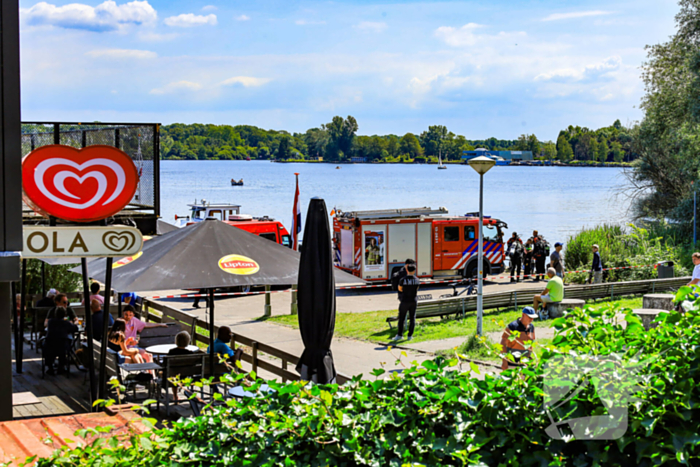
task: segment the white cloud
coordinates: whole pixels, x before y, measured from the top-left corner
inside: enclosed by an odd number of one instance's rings
[[[49,25],[63,28],[80,29],[102,32],[116,30],[129,25],[138,25],[152,23],[157,19],[157,11],[146,1],[134,1],[120,5],[112,0],[107,0],[95,7],[79,3],[73,3],[62,6],[58,6],[44,2],[40,2],[29,8],[20,10],[22,19],[31,25]]]
[[[589,65],[582,68],[576,68],[572,67],[554,70],[540,74],[535,77],[535,81],[556,81],[561,82],[590,80],[599,78],[605,75],[620,69],[622,65],[622,59],[618,56],[613,56],[607,58],[600,62]]]
[[[246,21],[250,20],[250,17],[246,15],[241,15],[235,18],[238,21]]]
[[[302,19],[300,20],[296,20],[294,24],[302,26],[307,25],[319,25],[326,24],[326,22],[324,21],[311,21]]]
[[[144,50],[122,49],[100,49],[91,51],[84,54],[89,57],[96,58],[126,59],[152,59],[157,58],[157,54],[155,52]]]
[[[207,25],[217,25],[217,18],[215,14],[203,15],[197,15],[190,13],[187,14],[181,14],[176,16],[172,16],[165,19],[164,22],[167,26],[176,27],[191,27]]]
[[[565,13],[559,13],[551,14],[541,20],[543,21],[554,21],[587,17],[608,15],[614,13],[610,11],[595,10],[590,11],[584,11]]]
[[[182,80],[184,81],[172,82],[161,88],[156,88],[151,90],[150,94],[160,95],[176,93],[184,91],[198,91],[203,87],[198,83]]]
[[[476,30],[484,26],[474,23],[468,23],[458,29],[444,26],[437,29],[435,35],[445,41],[448,45],[455,46],[471,46],[476,44],[477,40]]]
[[[176,33],[168,33],[164,34],[156,33],[152,31],[141,31],[138,35],[139,39],[148,42],[164,42],[172,40],[178,37],[180,35]]]
[[[225,80],[221,84],[225,86],[240,85],[244,87],[256,87],[261,86],[271,81],[271,79],[267,78],[261,78],[246,76],[237,76]]]
[[[384,31],[388,27],[386,23],[382,22],[374,22],[364,21],[354,26],[358,29],[373,32],[379,33]]]
[[[203,7],[202,6],[201,11],[217,11],[218,9],[216,6],[212,5],[207,5]]]

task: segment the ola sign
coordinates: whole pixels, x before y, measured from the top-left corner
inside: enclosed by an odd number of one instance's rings
[[[24,258],[79,257],[119,257],[140,254],[143,243],[142,235],[138,230],[132,227],[122,226],[94,227],[55,227],[25,226],[23,230],[24,244],[22,254]]]
[[[249,275],[257,273],[260,269],[258,263],[247,257],[233,254],[222,257],[219,261],[219,267],[224,271],[231,274],[242,275]]]
[[[95,145],[80,149],[62,145],[47,145],[32,151],[22,161],[22,180],[25,202],[42,215],[75,222],[89,222],[104,219],[117,213],[132,200],[139,181],[137,170],[131,158],[124,152],[111,146]]]

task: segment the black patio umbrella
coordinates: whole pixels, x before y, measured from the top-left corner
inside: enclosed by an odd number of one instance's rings
[[[112,288],[119,292],[141,292],[180,289],[208,289],[210,309],[210,334],[212,342],[214,338],[214,302],[213,297],[215,288],[254,285],[285,285],[298,284],[299,263],[300,257],[299,253],[288,248],[217,220],[206,220],[152,239],[145,243],[141,253],[115,262],[111,282]],[[103,258],[90,263],[90,277],[106,283],[108,264]],[[363,283],[361,279],[336,269],[335,273],[340,283]],[[211,354],[211,368],[214,368],[214,354]]]
[[[324,384],[333,383],[337,377],[330,348],[334,332],[336,303],[335,287],[331,234],[326,206],[324,200],[314,197],[310,202],[307,213],[298,278],[298,323],[305,349],[300,358],[296,368],[303,380]]]

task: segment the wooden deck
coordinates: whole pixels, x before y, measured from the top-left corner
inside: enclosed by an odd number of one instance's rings
[[[90,412],[89,393],[89,384],[85,380],[85,373],[77,370],[72,366],[70,376],[59,375],[53,376],[47,375],[42,380],[41,373],[41,356],[36,350],[25,344],[24,348],[23,369],[22,375],[17,373],[13,351],[13,371],[12,376],[13,394],[29,392],[35,395],[41,403],[21,405],[13,405],[13,415],[15,419],[84,413]]]

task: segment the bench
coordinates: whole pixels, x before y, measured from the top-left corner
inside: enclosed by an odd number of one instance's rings
[[[175,344],[175,337],[181,330],[180,324],[175,322],[166,323],[168,327],[155,327],[143,329],[140,335],[138,346],[144,349],[154,345],[171,344]]]
[[[425,295],[419,295],[418,298],[416,313],[416,319],[435,317],[440,317],[443,319],[451,315],[463,312],[463,301],[461,297],[456,297],[452,299],[448,298],[442,298],[434,301],[429,293]],[[386,321],[392,330],[392,323],[398,321],[398,316],[393,316],[386,319]]]

